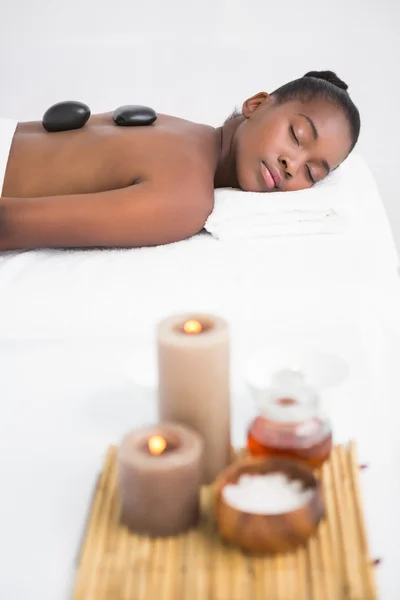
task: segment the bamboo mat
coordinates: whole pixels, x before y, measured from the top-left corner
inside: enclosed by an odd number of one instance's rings
[[[119,505],[116,487],[116,447],[110,447],[97,487],[80,556],[73,600],[377,600],[372,566],[369,554],[361,503],[355,442],[347,446],[336,446],[329,460],[318,474],[322,477],[327,516],[318,529],[316,536],[310,539],[307,546],[289,554],[266,557],[250,557],[221,541],[209,516],[212,509],[213,495],[212,485],[202,489],[203,516],[199,527],[184,535],[163,539],[151,539],[135,535],[119,524]]]

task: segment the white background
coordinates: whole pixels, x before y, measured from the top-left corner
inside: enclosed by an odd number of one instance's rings
[[[2,0],[0,4],[0,115],[20,120],[39,119],[51,103],[67,99],[76,99],[88,103],[94,111],[110,110],[127,103],[151,104],[156,110],[217,125],[247,97],[261,90],[269,91],[309,70],[332,69],[350,85],[350,91],[361,112],[363,123],[360,148],[377,179],[400,248],[400,204],[397,197],[397,179],[400,172],[400,120],[398,115],[400,88],[398,69],[400,58],[400,3],[396,0],[303,0],[269,1],[265,0],[204,0],[196,3],[184,0],[141,2],[133,0]]]

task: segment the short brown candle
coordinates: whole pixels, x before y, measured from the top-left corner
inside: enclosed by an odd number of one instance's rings
[[[195,431],[178,424],[166,423],[132,432],[125,437],[118,452],[118,481],[120,493],[122,522],[135,532],[152,536],[170,536],[186,531],[197,524],[199,516],[200,489],[202,472],[203,440]]]
[[[161,322],[158,329],[159,404],[160,421],[172,421],[186,424],[200,433],[204,440],[205,446],[204,474],[203,483],[210,483],[230,462],[230,404],[229,381],[229,332],[228,325],[224,319],[208,315],[177,315]]]

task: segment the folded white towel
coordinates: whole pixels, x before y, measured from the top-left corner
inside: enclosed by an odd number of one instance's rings
[[[247,239],[262,237],[343,233],[354,224],[362,221],[355,182],[361,175],[360,166],[365,168],[365,164],[360,157],[350,156],[344,164],[325,181],[311,189],[287,193],[278,192],[266,193],[245,192],[233,189],[216,189],[214,209],[205,225],[205,229],[216,238],[222,240]]]
[[[330,234],[341,233],[345,226],[345,221],[334,210],[318,211],[302,211],[298,210],[285,213],[277,213],[276,215],[260,214],[254,219],[254,215],[241,218],[233,219],[222,221],[215,226],[212,224],[205,228],[216,238],[223,241],[229,241],[253,238],[277,237],[302,235],[323,234]]]

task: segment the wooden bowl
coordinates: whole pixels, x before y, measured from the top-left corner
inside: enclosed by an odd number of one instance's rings
[[[247,552],[260,554],[285,552],[290,551],[303,544],[316,530],[319,522],[324,516],[324,506],[321,482],[316,478],[311,469],[301,464],[284,459],[246,458],[232,464],[220,474],[215,483],[215,515],[218,529],[223,538]],[[275,472],[283,473],[290,479],[302,480],[305,488],[313,488],[314,492],[309,501],[301,507],[290,512],[277,514],[258,514],[242,511],[227,504],[223,496],[223,490],[226,485],[237,483],[241,475],[246,474],[261,475]]]

